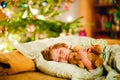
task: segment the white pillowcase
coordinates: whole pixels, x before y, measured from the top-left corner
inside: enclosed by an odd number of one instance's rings
[[[21,52],[22,54],[31,59],[35,59],[34,60],[36,64],[38,69],[44,73],[54,76],[65,78],[78,80],[83,79],[88,79],[94,77],[92,76],[97,76],[102,74],[102,67],[100,67],[94,70],[88,71],[86,69],[82,69],[78,67],[75,65],[64,63],[57,62],[53,61],[46,61],[43,57],[41,53],[41,51],[50,46],[51,45],[55,44],[56,43],[63,42],[69,45],[69,46],[73,45],[71,46],[78,45],[83,46],[83,48],[84,48],[93,44],[99,44],[103,46],[104,48],[107,44],[107,42],[101,39],[95,39],[87,37],[71,36],[63,36],[65,37],[52,38],[48,38],[41,40],[31,41],[33,42],[15,44],[15,48]]]

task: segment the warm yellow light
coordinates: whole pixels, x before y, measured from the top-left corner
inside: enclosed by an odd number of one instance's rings
[[[73,18],[72,16],[68,16],[67,19],[68,22],[70,22],[74,19]]]

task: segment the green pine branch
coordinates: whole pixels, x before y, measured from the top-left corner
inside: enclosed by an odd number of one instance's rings
[[[18,9],[14,12],[14,16],[10,19],[6,19],[2,21],[0,21],[0,25],[2,25],[2,26],[7,28],[9,34],[16,34],[23,35],[23,36],[28,33],[30,33],[27,30],[27,25],[29,25],[33,24],[35,27],[35,31],[31,34],[34,34],[34,36],[32,37],[35,37],[35,34],[42,34],[46,34],[46,37],[56,37],[60,35],[63,31],[64,29],[67,32],[69,32],[70,29],[72,29],[72,34],[74,34],[80,31],[78,30],[80,29],[78,29],[81,25],[80,21],[82,17],[78,18],[75,20],[71,22],[65,23],[67,22],[63,22],[59,20],[55,19],[55,17],[63,12],[65,12],[65,10],[60,11],[60,10],[55,11],[55,13],[49,18],[44,20],[40,19],[34,19],[35,14],[34,16],[27,5],[26,7],[25,4],[27,4],[29,0],[19,0],[19,1],[16,5],[15,9]],[[46,0],[33,0],[32,7],[34,9],[36,9],[40,12],[38,13],[44,16],[47,16],[54,11],[55,8],[58,3],[58,1],[61,1],[61,5],[59,6],[60,8],[63,4],[64,0],[47,0],[47,4],[48,5],[44,6],[41,4]],[[13,5],[14,5],[13,2],[8,1],[7,3],[8,3],[7,9],[8,8],[12,9],[11,8],[11,7],[14,8]],[[28,13],[26,17],[27,18],[22,18],[23,15],[26,10]],[[28,41],[36,39],[34,38],[31,37],[32,38]]]

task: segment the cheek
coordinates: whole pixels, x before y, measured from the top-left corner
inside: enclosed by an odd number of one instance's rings
[[[55,52],[57,51],[52,51],[51,53],[53,54],[50,54],[51,60],[57,61],[58,60],[58,56],[60,56]]]
[[[70,52],[70,50],[66,50],[66,51],[67,56]]]

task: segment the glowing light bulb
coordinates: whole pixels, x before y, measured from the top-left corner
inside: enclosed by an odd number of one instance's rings
[[[27,25],[27,28],[28,32],[34,32],[35,31],[35,27],[34,24],[30,24],[32,25]]]
[[[31,10],[33,15],[34,15],[38,14],[38,10],[37,9],[33,9]]]
[[[67,19],[68,22],[70,22],[74,19],[73,18],[72,16],[68,16]]]

